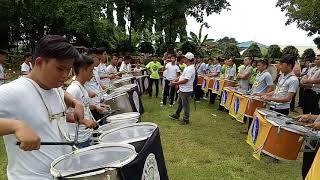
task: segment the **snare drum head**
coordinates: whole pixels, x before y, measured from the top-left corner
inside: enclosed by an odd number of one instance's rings
[[[119,120],[112,122],[109,123],[104,125],[100,126],[98,130],[100,132],[110,131],[111,130],[119,127],[125,125],[136,123],[138,122],[138,119],[131,119],[129,120]]]
[[[55,177],[63,177],[72,175],[84,172],[88,173],[100,170],[104,168],[116,168],[121,167],[129,163],[136,157],[136,153],[133,146],[129,145],[121,144],[123,145],[115,144],[100,144],[77,150],[71,153],[58,158],[52,162],[51,167],[51,174]]]
[[[140,113],[136,112],[127,112],[129,113],[124,113],[111,116],[107,118],[108,123],[109,122],[112,122],[122,120],[138,119],[139,119],[140,115]]]
[[[300,134],[306,134],[310,131],[305,127],[301,126],[292,124],[286,124],[286,121],[292,121],[292,119],[287,117],[280,116],[276,117],[268,115],[267,114],[266,119],[267,121],[275,126],[280,126],[280,130],[282,128],[286,130]]]
[[[156,128],[157,128],[157,125],[152,123],[139,123],[135,124],[131,124],[126,126],[122,126],[104,133],[99,137],[99,141],[103,143],[129,143],[141,141],[145,140],[151,136]]]
[[[264,116],[270,115],[271,116],[279,116],[280,113],[278,113],[274,111],[267,109],[263,108],[259,108],[258,110],[257,108],[258,113],[259,113]]]

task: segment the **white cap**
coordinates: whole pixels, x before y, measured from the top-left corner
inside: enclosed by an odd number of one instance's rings
[[[189,52],[184,55],[185,57],[186,58],[190,60],[194,59],[194,54],[190,52]]]

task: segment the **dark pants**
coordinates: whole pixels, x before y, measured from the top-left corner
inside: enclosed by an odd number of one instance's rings
[[[249,131],[251,124],[253,120],[253,118],[247,117],[244,118],[248,120],[249,121],[245,123],[248,123],[247,130]]]
[[[310,113],[315,115],[319,114],[319,95],[314,91],[310,89],[305,89],[303,93],[302,99],[303,99],[302,105],[303,113],[304,114],[310,114]]]
[[[149,89],[148,90],[150,98],[152,95],[152,89],[153,83],[155,83],[156,89],[156,97],[158,97],[159,91],[159,79],[154,79],[150,78],[149,81]]]
[[[173,105],[174,99],[174,95],[175,97],[176,91],[175,86],[169,86],[170,82],[169,80],[165,80],[164,88],[163,101],[163,105],[166,105],[166,102],[168,95],[170,100],[170,105]]]
[[[270,108],[270,110],[272,110],[276,112],[280,113],[287,116],[288,114],[289,116],[289,111],[291,110],[287,109],[278,109]]]
[[[302,99],[303,95],[304,89],[303,87],[300,87],[299,92],[299,102],[298,103],[299,107],[302,107],[303,101],[303,97]]]
[[[210,104],[214,104],[217,96],[217,94],[212,93],[212,90],[209,90],[210,101],[209,102]]]
[[[189,121],[190,111],[190,107],[189,100],[190,96],[191,98],[192,92],[181,92],[179,93],[178,102],[177,100],[178,107],[175,114],[179,117],[182,110],[183,108],[184,112],[183,121]]]
[[[201,97],[202,99],[204,95],[203,89],[202,91],[202,86],[201,85],[197,85],[195,89],[195,99],[196,101],[200,101]]]
[[[318,147],[319,149],[319,144],[317,144],[317,141],[311,141],[310,144],[314,147],[316,147],[315,151],[311,152],[304,152],[303,155],[302,173],[303,179],[305,179],[305,177],[306,177],[308,173],[310,168],[311,168],[313,161],[317,153]],[[309,150],[309,147],[305,146],[304,148],[305,150]]]

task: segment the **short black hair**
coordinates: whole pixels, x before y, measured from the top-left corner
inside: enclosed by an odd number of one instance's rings
[[[235,63],[236,59],[235,57],[230,57],[229,59],[234,63]]]
[[[267,59],[262,59],[256,62],[259,63],[260,63],[264,65],[269,66],[269,60]]]
[[[0,54],[3,55],[8,55],[8,52],[6,50],[0,49]]]
[[[63,37],[58,35],[49,35],[45,36],[39,40],[36,46],[35,54],[35,58],[39,57],[48,58],[54,58],[58,60],[72,59],[76,59],[79,57],[79,53],[76,48],[67,41],[68,40]]]
[[[94,47],[90,48],[89,47],[87,54],[88,52],[88,55],[96,54],[100,54],[97,52],[99,51],[98,48]]]
[[[31,56],[32,58],[32,53],[28,52],[25,52],[24,55],[24,59],[25,59]]]
[[[124,61],[127,60],[131,61],[132,60],[133,60],[131,56],[128,55],[124,57]]]
[[[88,56],[84,55],[80,55],[80,57],[75,61],[73,65],[74,72],[77,76],[82,68],[83,69],[87,70],[87,68],[91,66],[94,62],[93,59]]]
[[[186,57],[182,55],[179,55],[177,58],[177,62],[179,62]]]
[[[224,59],[219,56],[220,57],[217,57],[218,62],[220,63],[224,61]]]
[[[284,55],[283,55],[280,61],[280,63],[285,63],[289,65],[292,65],[292,70],[295,65],[295,62],[297,59],[298,58],[290,54],[286,54]]]
[[[103,54],[103,52],[107,52],[107,49],[104,47],[101,47],[97,48],[97,54]]]

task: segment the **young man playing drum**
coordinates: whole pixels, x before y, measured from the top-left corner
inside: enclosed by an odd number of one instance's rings
[[[0,119],[1,123],[0,128],[0,134],[4,135],[4,140],[8,157],[8,161],[7,176],[9,180],[25,179],[40,180],[52,180],[53,178],[50,173],[50,165],[53,160],[67,153],[71,153],[71,147],[63,146],[40,146],[40,139],[44,142],[66,142],[66,136],[61,127],[61,123],[65,123],[65,112],[67,107],[74,107],[74,119],[83,123],[84,115],[82,104],[68,93],[63,91],[60,87],[63,86],[65,80],[66,80],[74,61],[78,56],[78,51],[61,36],[49,35],[39,40],[35,52],[34,67],[29,75],[18,79],[0,87],[0,92],[1,96],[0,101]],[[17,140],[21,142],[20,147],[16,145]],[[86,127],[92,127],[89,123]]]
[[[82,56],[73,64],[73,69],[76,76],[76,79],[69,86],[66,91],[69,93],[76,99],[82,103],[84,107],[84,117],[85,121],[91,121],[92,127],[96,127],[97,125],[95,120],[94,120],[90,111],[90,109],[94,109],[101,112],[100,107],[90,104],[90,99],[88,94],[85,88],[84,89],[84,84],[88,81],[90,81],[92,77],[92,72],[94,68],[94,61],[89,57],[84,55],[80,55]],[[80,125],[79,127],[78,142],[81,142],[80,143],[77,148],[82,148],[86,147],[90,145],[91,141],[92,130],[88,129],[87,130],[85,125]],[[74,123],[68,123],[68,127],[69,135],[72,140],[74,139],[74,133],[76,129],[76,127]],[[66,117],[72,121],[73,121],[73,113],[74,109],[69,107],[69,111],[71,116]]]
[[[275,91],[274,91],[267,93],[261,94],[263,99],[267,101],[271,101],[275,103],[270,107],[270,109],[285,115],[288,115],[290,110],[290,102],[295,99],[293,99],[294,96],[299,86],[299,82],[298,79],[293,72],[293,67],[295,66],[295,62],[296,58],[294,56],[290,55],[284,55],[280,61],[281,70],[282,74],[279,78],[278,81]]]
[[[194,91],[193,86],[195,78],[195,69],[193,63],[194,55],[190,52],[185,55],[186,60],[185,62],[187,66],[180,77],[169,84],[174,87],[174,86],[179,85],[179,93],[178,102],[177,100],[178,107],[175,114],[170,115],[171,118],[179,120],[178,119],[183,108],[184,110],[184,116],[180,123],[182,125],[190,124],[189,123],[190,110],[189,99]]]
[[[23,64],[21,66],[21,75],[23,76],[27,75],[31,72],[32,68],[32,63],[31,65],[32,59],[32,54],[28,52],[29,53],[25,53],[24,58],[25,59]]]

